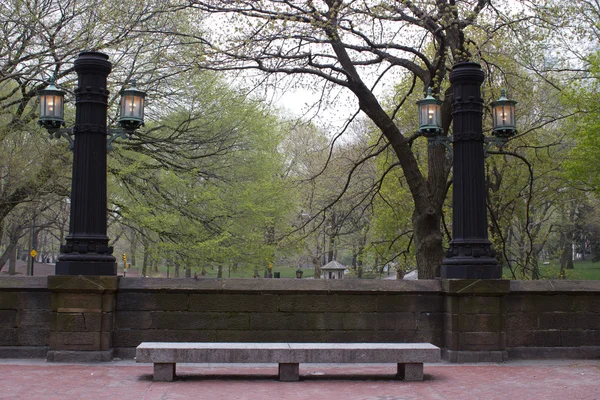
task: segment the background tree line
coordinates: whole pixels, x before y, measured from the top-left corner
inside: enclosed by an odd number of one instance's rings
[[[334,260],[346,263],[359,278],[394,270],[400,278],[405,271],[417,268],[421,278],[435,278],[451,233],[452,158],[443,146],[430,146],[417,133],[416,103],[430,86],[442,101],[444,134],[451,135],[451,89],[447,78],[453,63],[473,59],[484,67],[485,131],[490,134],[489,106],[503,87],[518,102],[518,135],[501,148],[490,148],[486,163],[487,197],[491,236],[507,277],[533,279],[544,277],[539,265],[548,260],[560,260],[560,276],[564,277],[575,256],[600,259],[598,212],[598,69],[598,5],[582,0],[565,5],[552,1],[308,1],[142,1],[129,4],[126,14],[112,0],[60,1],[9,0],[0,5],[0,132],[3,150],[0,165],[0,265],[11,264],[27,253],[32,228],[44,259],[54,256],[68,228],[68,202],[71,156],[66,144],[50,140],[36,125],[36,94],[54,75],[63,89],[71,92],[75,83],[71,64],[80,50],[94,49],[108,53],[113,63],[110,116],[115,120],[118,92],[133,76],[148,94],[147,125],[132,141],[117,140],[109,156],[110,235],[117,249],[148,276],[163,266],[173,267],[173,277],[213,269],[222,277],[224,268],[252,271],[253,276],[263,276],[270,266],[312,266],[317,277],[321,264]],[[314,90],[314,105],[299,119],[273,101],[273,94],[299,87]],[[74,106],[67,109],[67,121],[73,123]]]

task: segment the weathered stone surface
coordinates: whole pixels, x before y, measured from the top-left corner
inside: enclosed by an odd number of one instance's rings
[[[579,330],[600,329],[600,314],[592,313],[539,313],[539,326],[541,330]]]
[[[155,363],[154,368],[153,381],[173,381],[176,374],[176,363]]]
[[[280,311],[289,312],[346,312],[351,309],[354,312],[363,312],[376,311],[376,295],[316,295],[312,296],[294,295],[280,296]]]
[[[509,359],[507,351],[469,351],[445,349],[442,352],[442,358],[447,361],[454,363],[467,363],[486,362],[501,363]]]
[[[544,292],[550,293],[551,292],[589,292],[596,293],[600,292],[600,281],[586,280],[582,281],[566,280],[544,280],[522,281],[516,280],[518,281],[510,281],[510,288],[511,292],[535,292],[539,293]]]
[[[398,378],[407,381],[423,381],[423,363],[405,363],[403,364],[397,364],[397,374]]]
[[[15,310],[0,310],[0,329],[9,328],[16,328],[17,324],[16,321],[17,311]]]
[[[406,363],[440,362],[440,348],[427,343],[400,344],[394,343],[340,343],[336,344],[326,343],[152,343],[146,342],[137,347],[136,356],[136,362],[168,363],[173,362],[218,363],[385,363],[393,362]]]
[[[78,275],[74,276],[62,275],[52,275],[48,277],[48,289],[55,292],[67,292],[74,293],[78,292],[89,293],[96,293],[115,292],[118,285],[118,280],[116,276],[88,276]]]
[[[443,311],[444,298],[440,295],[432,294],[422,294],[418,295],[412,294],[405,295],[401,294],[394,294],[392,295],[381,295],[377,296],[377,311],[382,312],[439,312]]]
[[[100,332],[52,332],[53,336],[55,336],[55,341],[51,347],[54,350],[100,350]]]
[[[463,314],[458,316],[459,323],[458,328],[460,332],[495,332],[500,331],[503,321],[503,317],[497,314]]]
[[[56,331],[81,332],[99,332],[101,329],[102,315],[98,313],[56,313]]]
[[[145,341],[164,342],[204,342],[217,341],[216,332],[207,330],[163,330],[152,329],[148,330],[125,330],[115,331],[113,337],[113,346],[118,347],[134,347]]]
[[[450,280],[441,280],[442,287],[442,291],[447,293],[464,295],[469,294],[477,294],[500,295],[509,293],[510,289],[510,280],[466,280],[452,279]]]
[[[48,346],[0,346],[0,359],[22,359],[39,358],[45,358],[48,351]]]
[[[512,331],[533,330],[539,330],[539,313],[510,313],[505,315],[506,332]]]
[[[163,292],[167,291],[171,293],[180,292],[217,292],[222,290],[221,280],[211,279],[203,279],[183,278],[179,279],[167,278],[146,278],[128,277],[119,279],[118,285],[119,291],[124,293],[132,291],[155,292]]]
[[[66,313],[71,312],[93,312],[100,313],[102,310],[102,296],[98,294],[80,293],[74,293],[69,292],[65,293],[54,293],[52,297],[52,304],[53,310]]]
[[[329,331],[289,330],[239,330],[235,331],[229,330],[216,331],[216,341],[221,342],[254,342],[258,343],[265,342],[326,342]]]
[[[560,331],[556,330],[552,331],[526,330],[509,330],[507,334],[507,347],[523,347],[527,346],[536,347],[552,347],[561,345]]]
[[[440,312],[434,312],[436,313],[428,312],[419,312],[417,319],[417,329],[427,331],[441,331],[444,326],[444,320],[445,314]]]
[[[168,311],[181,311],[188,310],[188,306],[189,295],[187,294],[150,293],[118,293],[116,296],[116,310],[145,310]]]
[[[458,298],[459,306],[459,314],[500,314],[502,307],[502,298],[497,296],[462,296]]]
[[[507,348],[508,354],[510,359],[595,359],[600,358],[600,346],[577,346],[573,347],[512,347]]]
[[[150,329],[152,325],[152,311],[119,311],[115,313],[115,329],[119,330],[126,329]]]
[[[13,346],[17,345],[17,339],[16,341],[18,329],[14,328],[8,329],[4,329],[0,328],[0,346]]]
[[[231,312],[217,313],[183,312],[169,311],[171,312],[152,312],[152,329],[173,329],[177,330],[196,329],[206,330],[229,329],[250,329],[249,314]]]
[[[299,381],[299,363],[278,363],[278,377],[280,381],[287,382]]]
[[[598,299],[598,295],[577,295],[579,296],[574,296],[573,301],[573,309],[575,312],[592,313],[600,313],[600,302]]]
[[[34,289],[43,290],[47,289],[47,277],[37,276],[14,276],[7,275],[3,276],[0,276],[0,290],[4,289],[19,290],[29,290]]]
[[[505,310],[507,313],[528,312],[570,312],[574,310],[574,302],[575,296],[564,294],[553,294],[547,295],[539,294],[530,294],[526,295],[520,294],[512,294],[505,297]]]
[[[583,330],[577,331],[560,331],[561,342],[561,346],[584,346],[595,345],[600,343],[600,330]]]
[[[49,346],[50,331],[49,329],[41,328],[27,327],[25,328],[16,329],[16,334],[15,341],[13,344],[21,346]]]
[[[504,350],[505,346],[505,342],[504,333],[494,332],[467,332],[463,333],[460,333],[459,337],[460,349],[463,350]]]
[[[50,292],[46,292],[34,291],[30,292],[24,291],[0,291],[0,309],[7,310],[36,309],[51,309],[51,301],[50,303],[51,296]]]
[[[409,312],[400,312],[398,313],[343,313],[343,328],[351,330],[417,330],[417,314]],[[332,329],[340,329],[339,327],[337,328],[329,328]]]
[[[108,350],[98,351],[83,351],[67,350],[49,350],[46,356],[47,361],[52,362],[105,362],[113,360],[113,349]]]
[[[265,330],[320,330],[343,329],[344,325],[344,316],[340,313],[249,313],[250,323],[250,329]]]
[[[17,314],[17,327],[43,327],[48,328],[51,326],[53,313],[49,310],[19,310]]]
[[[441,284],[439,280],[370,280],[348,279],[342,280],[326,280],[329,285],[331,293],[346,293],[350,292],[359,293],[370,292],[391,294],[392,293],[408,293],[412,294],[417,293],[439,293],[441,290]]]
[[[189,311],[195,311],[212,312],[216,311],[221,312],[274,312],[278,311],[278,295],[268,294],[264,295],[248,294],[221,294],[215,293],[213,294],[191,294],[189,298]]]

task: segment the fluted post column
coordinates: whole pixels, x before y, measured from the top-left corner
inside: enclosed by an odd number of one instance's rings
[[[488,238],[488,229],[485,190],[484,155],[484,138],[482,130],[482,119],[483,101],[481,97],[480,87],[484,79],[484,73],[479,64],[471,62],[456,63],[450,74],[450,80],[453,90],[453,209],[452,228],[453,238],[441,267],[441,277],[445,279],[501,279],[501,269],[495,257],[495,253]]]
[[[107,55],[97,52],[82,52],[75,61],[74,68],[78,75],[78,86],[75,91],[76,99],[76,122],[74,128],[74,149],[69,233],[66,239],[66,244],[62,245],[56,266],[56,275],[116,275],[117,267],[112,247],[108,247],[107,224],[107,110],[108,101],[107,79],[112,67]]]

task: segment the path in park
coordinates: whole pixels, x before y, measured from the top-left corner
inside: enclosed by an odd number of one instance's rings
[[[179,379],[173,382],[151,382],[152,366],[147,364],[137,365],[130,361],[95,364],[53,364],[40,360],[0,360],[0,399],[61,399],[96,399],[143,400],[192,399],[305,400],[371,400],[486,399],[551,400],[600,399],[600,361],[558,361],[515,361],[503,364],[484,364],[470,365],[438,364],[425,366],[426,380],[422,382],[405,382],[391,380],[394,365],[367,366],[355,364],[339,366],[327,365],[300,365],[301,381],[288,383],[275,381],[276,365],[190,365],[178,366]]]

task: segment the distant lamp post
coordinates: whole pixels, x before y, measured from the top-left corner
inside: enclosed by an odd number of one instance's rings
[[[302,279],[303,274],[303,270],[299,268],[296,271],[296,278],[300,279],[301,277]]]
[[[39,92],[40,108],[39,124],[47,129],[52,136],[68,138],[73,152],[72,185],[71,195],[69,232],[65,244],[61,246],[55,269],[56,275],[117,275],[117,266],[112,247],[108,246],[107,225],[107,148],[116,137],[126,137],[143,125],[144,105],[144,94],[133,87],[122,92],[121,109],[118,128],[108,128],[107,123],[107,111],[108,103],[107,78],[112,68],[107,55],[99,52],[81,52],[73,65],[78,77],[78,86],[75,90],[76,106],[76,122],[72,128],[61,128],[64,124],[64,92],[56,88],[53,79],[47,88]]]
[[[506,97],[506,93],[504,89],[502,89],[500,98],[492,103],[493,131],[492,130],[494,136],[504,142],[516,134],[516,120],[515,115],[516,101],[510,100]]]

